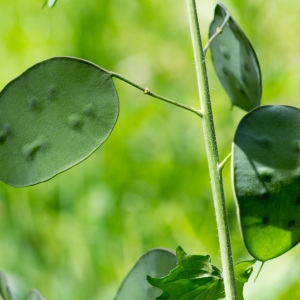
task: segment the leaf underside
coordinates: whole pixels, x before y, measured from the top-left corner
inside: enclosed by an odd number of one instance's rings
[[[181,247],[178,247],[176,253],[178,261],[176,268],[171,271],[168,275],[162,278],[155,278],[148,276],[148,281],[154,286],[160,288],[164,292],[156,299],[161,300],[213,300],[224,299],[225,295],[223,278],[219,269],[212,265],[209,256],[193,255],[188,255],[183,251]],[[247,261],[236,265],[235,268],[237,288],[237,300],[243,300],[243,286],[248,280],[252,272],[252,266],[255,261]]]
[[[245,110],[248,111],[260,105],[262,92],[261,73],[258,60],[254,50],[247,37],[231,16],[230,16],[221,34],[216,37],[212,42],[210,46],[214,68],[220,81],[229,97],[233,105]],[[229,13],[223,5],[217,3],[215,10],[215,15],[209,30],[209,37],[212,37],[222,24]]]
[[[160,290],[150,285],[147,281],[146,276],[150,274],[152,276],[159,277],[164,276],[170,272],[176,265],[177,259],[174,253],[164,249],[153,249],[144,254],[138,261],[126,277],[123,282],[114,300],[152,300],[160,294]]]
[[[15,186],[26,186],[36,184],[47,180],[59,173],[79,163],[90,155],[107,139],[114,127],[118,116],[118,97],[110,74],[91,63],[83,60],[67,57],[56,57],[34,65],[7,85],[0,94],[0,179],[8,184]]]
[[[294,107],[277,105],[275,106],[262,106],[250,112],[243,118],[238,126],[234,139],[233,148],[233,158],[232,162],[234,190],[239,212],[240,225],[245,244],[250,254],[259,261],[266,261],[276,257],[286,252],[299,243],[300,239],[300,132],[300,110]]]

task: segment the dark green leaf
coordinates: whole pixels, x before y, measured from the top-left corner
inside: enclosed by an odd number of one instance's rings
[[[299,157],[300,151],[300,110],[293,107],[279,106],[262,106],[250,112],[243,118],[238,126],[234,139],[233,150],[233,175],[234,189],[239,211],[240,225],[245,244],[250,254],[258,260],[265,261],[276,257],[286,252],[300,242],[300,161]]]
[[[114,128],[118,115],[118,97],[111,76],[99,67],[87,61],[66,57],[56,57],[36,64],[6,86],[0,95],[0,179],[13,186],[29,186],[47,180],[59,173],[79,163],[93,153],[108,137]]]
[[[204,299],[207,300],[215,300],[224,298],[224,292],[223,283],[220,270],[210,264],[210,256],[192,255],[188,255],[183,251],[181,247],[178,247],[176,253],[178,263],[175,269],[170,272],[170,274],[162,278],[155,278],[148,276],[148,281],[153,285],[163,290],[163,294],[155,299],[164,300],[187,300],[191,299],[200,300]]]
[[[233,105],[237,106],[247,111],[248,111],[260,105],[262,91],[261,82],[261,74],[259,64],[254,50],[245,34],[230,16],[221,34],[214,39],[210,47],[211,49],[213,64],[219,79],[228,95]],[[217,3],[215,10],[215,15],[209,30],[209,35],[211,38],[222,24],[229,13],[223,5]]]
[[[152,276],[159,276],[157,277],[165,276],[172,269],[176,266],[177,259],[175,255],[171,252],[167,250],[161,249],[153,249],[144,254],[138,261],[124,280],[114,300],[152,300],[160,294],[159,290],[148,283],[146,277],[149,273]]]

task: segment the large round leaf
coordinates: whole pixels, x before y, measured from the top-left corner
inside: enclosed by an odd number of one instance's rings
[[[210,47],[211,49],[213,63],[218,77],[229,97],[233,105],[237,106],[247,111],[259,106],[262,92],[260,67],[254,50],[245,34],[229,14],[226,8],[221,4],[217,4],[215,10],[215,15],[209,30],[209,35],[211,38],[223,23],[227,16],[230,16],[221,34],[214,39]]]
[[[277,257],[294,247],[300,240],[300,110],[296,108],[287,106],[263,106],[248,113],[241,121],[235,134],[233,148],[233,175],[234,189],[239,211],[240,224],[245,244],[250,254],[258,260],[265,261]]]
[[[58,57],[44,61],[33,66],[6,86],[0,95],[0,179],[13,186],[26,186],[35,184],[46,180],[82,161],[96,150],[109,136],[114,126],[118,116],[118,97],[110,74],[90,62],[68,57]]]

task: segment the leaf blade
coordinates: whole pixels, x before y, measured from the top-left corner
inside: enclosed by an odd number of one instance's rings
[[[152,300],[159,295],[160,291],[156,288],[150,285],[147,281],[146,277],[149,273],[152,276],[163,276],[167,274],[171,269],[175,267],[177,261],[176,256],[172,252],[165,249],[154,249],[145,253],[137,262],[125,278],[122,283],[114,299],[115,300],[133,300],[135,299]]]
[[[246,248],[253,257],[263,262],[282,255],[300,242],[300,203],[299,172],[300,168],[298,159],[299,155],[300,133],[298,129],[300,125],[300,110],[294,107],[278,105],[270,105],[257,108],[250,112],[240,121],[235,134],[233,145],[232,174],[233,189],[238,209],[238,214],[240,227]]]
[[[161,295],[155,299],[159,300],[188,300],[192,299],[197,300],[223,300],[225,296],[224,285],[222,275],[220,270],[211,264],[210,258],[208,255],[204,256],[200,255],[187,255],[180,246],[178,247],[176,253],[178,262],[175,268],[167,275],[161,278],[154,278],[150,276],[147,277],[148,281],[154,286],[161,289],[163,291]],[[237,295],[237,300],[243,300],[243,294],[242,294],[244,285],[248,280],[253,270],[252,266],[255,262],[255,260],[245,261],[235,264]]]
[[[218,77],[222,85],[229,97],[232,104],[244,110],[248,111],[261,104],[260,103],[262,92],[261,73],[259,63],[255,52],[249,40],[231,16],[230,16],[221,34],[216,37],[212,42],[210,46],[211,50],[213,64]],[[221,4],[217,4],[215,10],[215,15],[209,30],[209,37],[212,37],[221,24],[222,24],[229,13],[227,9]]]
[[[175,269],[174,269],[166,276],[162,278],[155,278],[148,276],[148,281],[153,285],[163,290],[163,294],[156,299],[161,300],[173,300],[177,299],[184,300],[191,299],[204,300],[211,300],[222,299],[224,296],[223,284],[221,278],[221,272],[215,266],[211,265],[209,256],[193,255],[187,255],[180,246],[178,247],[176,253],[178,259],[178,263]]]
[[[110,74],[90,62],[69,57],[55,57],[34,65],[7,85],[0,94],[0,159],[1,163],[0,174],[0,179],[8,184],[15,186],[26,186],[36,184],[45,181],[79,163],[92,154],[108,137],[111,133],[117,120],[119,111],[118,96]]]

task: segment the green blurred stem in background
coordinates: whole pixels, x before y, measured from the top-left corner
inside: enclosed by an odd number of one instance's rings
[[[193,48],[196,67],[198,87],[199,91],[201,110],[203,115],[202,120],[206,150],[214,205],[221,255],[222,269],[224,280],[226,299],[229,300],[237,299],[236,296],[235,279],[228,222],[227,215],[222,177],[222,173],[218,166],[219,166],[219,157],[214,126],[213,116],[210,98],[206,67],[205,58],[205,54],[203,50],[199,25],[195,0],[186,0]]]

